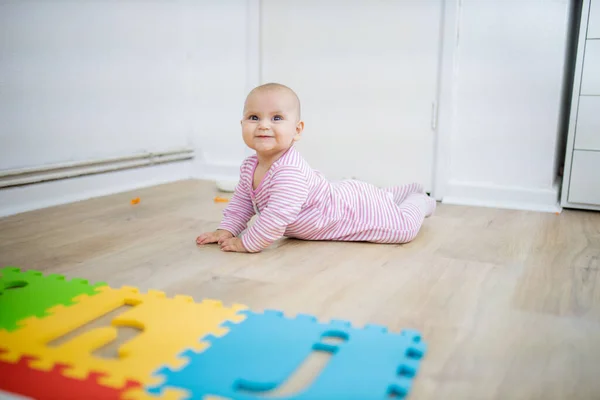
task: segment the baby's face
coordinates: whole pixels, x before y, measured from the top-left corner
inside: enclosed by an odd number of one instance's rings
[[[273,155],[287,150],[293,142],[299,139],[303,128],[303,122],[299,121],[297,101],[293,95],[283,90],[277,89],[259,91],[250,95],[245,103],[243,118],[241,122],[243,139],[247,146],[255,150],[257,154],[266,156]]]

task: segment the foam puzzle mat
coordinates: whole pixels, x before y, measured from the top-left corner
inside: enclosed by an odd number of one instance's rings
[[[151,290],[144,294],[134,287],[112,288],[103,282],[91,284],[82,279],[67,279],[60,275],[44,275],[41,271],[0,268],[0,393],[14,394],[17,399],[114,399],[131,400],[146,399],[251,400],[268,398],[292,400],[351,399],[367,400],[408,397],[427,347],[418,331],[389,332],[384,326],[368,325],[360,328],[340,319],[322,323],[312,316],[301,314],[290,317],[277,310],[254,311],[241,304],[225,305],[215,298],[196,301],[190,296],[167,297],[164,292]],[[329,358],[319,373],[302,389],[281,395],[276,393],[314,352],[327,353]],[[96,351],[117,339],[118,327],[135,327],[139,333],[120,346],[115,357],[100,356]],[[123,306],[130,307],[111,319],[110,325],[85,329],[85,325]],[[83,331],[65,340],[60,339],[78,329]]]

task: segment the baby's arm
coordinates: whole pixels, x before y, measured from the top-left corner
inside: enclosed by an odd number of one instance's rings
[[[217,230],[225,230],[229,232],[234,236],[239,236],[242,231],[247,228],[248,223],[255,213],[250,194],[250,189],[248,186],[248,180],[243,178],[245,174],[241,173],[239,182],[229,203],[223,212],[223,218]]]
[[[249,228],[241,238],[242,243],[245,249],[249,252],[258,252],[272,244],[276,240],[282,237],[288,225],[296,220],[308,196],[308,187],[304,176],[298,168],[287,166],[283,166],[276,171],[269,186],[269,198],[267,206],[262,210],[253,226]]]
[[[244,163],[240,168],[240,175],[239,182],[234,191],[232,198],[223,213],[223,218],[216,231],[206,232],[197,237],[196,242],[199,246],[210,243],[221,243],[226,240],[239,235],[246,228],[249,221],[255,213],[250,196],[248,172],[248,164]]]

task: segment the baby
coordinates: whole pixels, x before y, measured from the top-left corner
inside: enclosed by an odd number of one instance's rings
[[[417,235],[425,218],[434,212],[436,205],[435,200],[426,195],[421,185],[414,183],[402,186],[382,188],[363,182],[352,180],[331,183],[319,172],[311,168],[293,145],[300,139],[305,124],[301,119],[300,102],[294,91],[282,84],[270,83],[254,88],[246,98],[241,124],[243,141],[257,153],[245,159],[241,165],[239,182],[229,204],[223,212],[223,219],[216,231],[202,234],[196,240],[198,245],[218,243],[223,251],[257,253],[284,236],[306,240],[359,241],[382,243],[404,243],[412,241]],[[248,223],[255,214],[259,215],[253,225],[248,229]]]

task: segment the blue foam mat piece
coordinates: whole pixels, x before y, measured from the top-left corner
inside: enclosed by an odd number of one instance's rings
[[[158,394],[168,387],[184,389],[191,395],[190,399],[201,399],[207,395],[215,395],[237,400],[249,400],[264,399],[272,390],[281,386],[298,368],[313,351],[325,351],[332,355],[319,375],[303,391],[275,399],[290,400],[325,399],[364,400],[389,398],[391,392],[398,398],[405,398],[411,390],[412,381],[416,375],[427,347],[421,340],[419,332],[408,330],[397,333],[389,333],[384,326],[368,325],[361,329],[353,328],[349,322],[336,320],[320,324],[315,317],[308,315],[299,315],[294,318],[287,318],[279,311],[268,310],[263,313],[244,311],[248,318],[239,324],[225,324],[231,331],[221,338],[210,338],[211,346],[200,354],[188,349],[180,355],[190,361],[177,372],[164,367],[155,374],[165,379],[161,385],[146,389],[150,394]],[[326,338],[338,338],[335,343]]]

